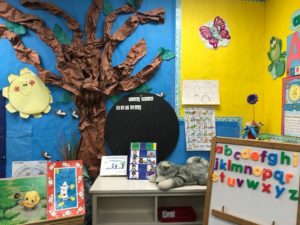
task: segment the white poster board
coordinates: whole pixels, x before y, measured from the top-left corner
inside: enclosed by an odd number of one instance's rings
[[[13,178],[20,177],[34,176],[41,175],[46,175],[47,173],[47,161],[16,161],[12,162],[12,176]]]
[[[218,105],[220,104],[219,93],[219,81],[217,80],[183,80],[182,85],[182,105]]]
[[[204,216],[204,225],[254,224],[267,225],[275,224],[278,225],[300,225],[298,202],[299,200],[299,181],[300,177],[299,168],[300,164],[299,157],[300,146],[291,144],[275,143],[254,140],[219,138],[214,138],[212,143],[211,160],[209,171],[209,178],[207,189]]]
[[[100,176],[126,176],[127,174],[127,164],[128,156],[126,155],[111,155],[109,156],[102,156],[100,170]]]

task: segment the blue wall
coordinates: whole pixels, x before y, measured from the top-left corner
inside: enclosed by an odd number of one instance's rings
[[[6,123],[7,127],[7,171],[6,176],[11,176],[11,162],[23,160],[41,160],[40,151],[44,150],[50,153],[54,159],[62,159],[59,150],[64,143],[69,143],[73,133],[79,138],[77,126],[79,121],[72,118],[71,113],[76,108],[72,102],[65,102],[63,97],[66,92],[60,88],[49,86],[54,100],[51,111],[40,119],[23,119],[19,117],[18,113],[11,114],[6,112],[7,119]],[[124,60],[129,49],[138,41],[142,38],[146,39],[148,51],[145,57],[140,60],[133,72],[134,74],[146,65],[150,63],[157,54],[160,46],[175,52],[175,1],[171,0],[144,0],[139,11],[147,11],[156,8],[162,7],[166,11],[164,24],[150,24],[140,25],[132,35],[119,45],[113,57],[113,64],[116,65]],[[175,59],[168,61],[164,61],[161,67],[152,80],[147,83],[154,93],[164,92],[166,95],[165,99],[174,107],[175,101],[174,93],[175,81]],[[0,75],[0,90],[9,85],[7,78],[10,74],[19,74],[20,69],[27,67],[36,72],[34,67],[21,62],[17,59],[15,53],[8,40],[4,39],[0,39]],[[26,34],[21,37],[25,46],[33,49],[39,53],[43,66],[54,73],[59,74],[55,66],[56,60],[50,47],[44,44],[34,32],[28,30]],[[85,15],[92,0],[79,1],[77,0],[52,0],[48,2],[54,3],[80,22],[83,31]],[[59,24],[69,36],[71,33],[61,19],[41,10],[33,10],[27,9],[19,4],[19,0],[6,0],[8,2],[24,12],[36,15],[42,18],[51,30],[55,24]],[[117,30],[130,15],[121,15],[114,24],[113,30]],[[102,14],[97,27],[97,36],[102,37],[103,20],[104,15]],[[57,116],[56,111],[60,109],[67,112],[67,116],[63,118]],[[115,8],[120,7],[126,0],[119,0],[117,1],[111,1]],[[112,104],[108,102],[108,111]],[[0,23],[5,23],[1,18]]]

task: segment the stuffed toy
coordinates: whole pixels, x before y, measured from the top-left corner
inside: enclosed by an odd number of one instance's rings
[[[202,157],[194,156],[195,157],[190,157],[187,161],[186,165],[180,166],[182,165],[177,165],[168,161],[163,161],[158,164],[155,169],[155,173],[149,177],[149,181],[157,184],[160,190],[166,191],[172,188],[180,187],[186,185],[198,184],[201,185],[206,185],[207,181],[208,173],[208,161]]]

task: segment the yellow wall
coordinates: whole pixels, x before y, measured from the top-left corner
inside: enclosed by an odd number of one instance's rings
[[[269,46],[269,41],[272,36],[276,36],[277,38],[282,39],[283,45],[283,50],[286,51],[287,36],[293,32],[289,28],[292,14],[300,7],[300,0],[291,0],[287,1],[277,0],[270,0],[265,3],[266,12],[265,13],[266,17],[265,22],[266,26],[265,31],[265,48],[267,53]],[[278,135],[281,134],[282,98],[282,77],[275,80],[272,80],[271,76],[267,72],[267,67],[270,63],[265,56],[264,80],[265,88],[265,92],[264,96],[265,102],[264,112],[265,132]],[[283,77],[287,76],[285,73]]]
[[[249,94],[255,93],[259,95],[259,100],[255,107],[256,117],[256,121],[263,121],[264,101],[264,91],[263,76],[266,76],[264,62],[266,55],[264,51],[264,3],[262,2],[235,0],[182,0],[182,18],[181,71],[181,79],[202,79],[219,80],[220,86],[220,98],[221,104],[217,108],[216,112],[217,116],[242,116],[245,121],[251,121],[253,118],[252,106],[247,103],[246,99]],[[198,31],[200,26],[214,19],[217,15],[223,18],[228,25],[231,37],[230,44],[226,47],[222,47],[215,50],[207,48],[200,38]],[[182,109],[180,114],[183,115]]]

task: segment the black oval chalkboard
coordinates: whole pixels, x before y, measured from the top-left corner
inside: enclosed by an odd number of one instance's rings
[[[131,142],[157,142],[157,149],[158,161],[164,160],[171,154],[177,143],[179,134],[179,125],[177,115],[173,109],[163,98],[151,93],[135,93],[124,97],[114,105],[107,115],[105,126],[105,140],[113,155],[128,155]]]

